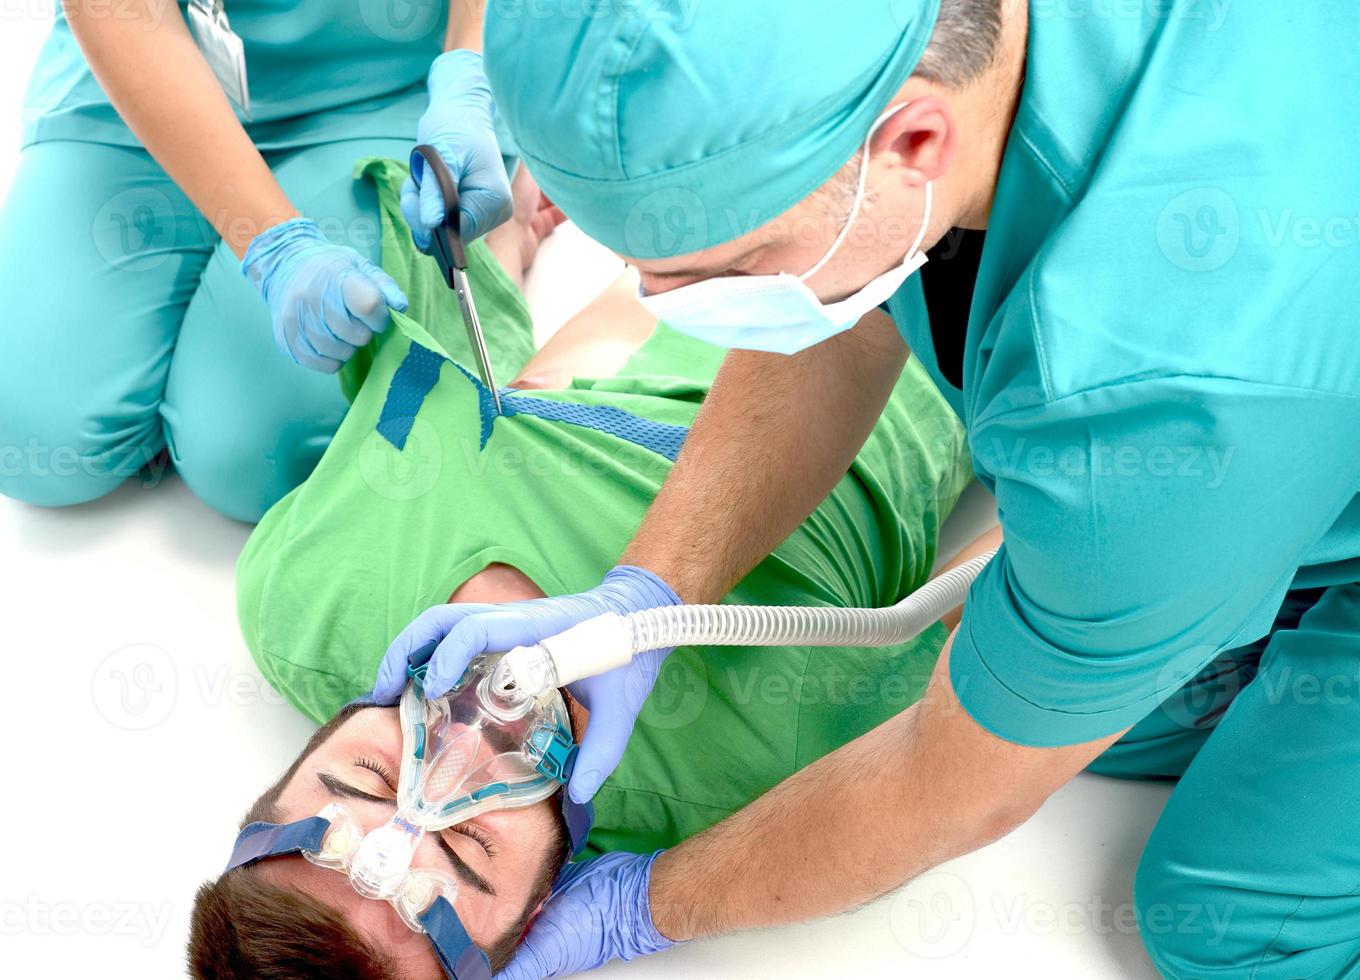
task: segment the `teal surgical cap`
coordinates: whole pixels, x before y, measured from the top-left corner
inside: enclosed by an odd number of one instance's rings
[[[940,0],[506,0],[486,4],[485,63],[498,106],[529,168],[546,194],[591,237],[626,256],[651,259],[691,253],[739,237],[787,210],[828,179],[855,154],[876,118],[915,68],[933,29]]]

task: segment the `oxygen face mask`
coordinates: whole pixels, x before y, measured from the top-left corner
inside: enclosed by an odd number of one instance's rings
[[[344,873],[356,891],[367,898],[388,901],[408,927],[426,935],[446,977],[456,980],[490,980],[492,970],[484,953],[472,942],[456,912],[457,881],[443,870],[410,866],[424,833],[450,827],[492,810],[525,807],[547,799],[569,779],[576,752],[565,704],[557,689],[535,692],[492,689],[491,677],[499,657],[484,656],[473,662],[455,687],[442,697],[426,700],[423,692],[424,667],[407,669],[410,681],[399,703],[403,748],[396,814],[389,822],[367,833],[351,809],[333,802],[316,815],[285,824],[253,822],[240,830],[225,872],[266,859],[299,854],[313,864]],[[563,810],[574,852],[582,845],[589,828],[589,810],[573,810],[564,795]]]
[[[369,898],[390,899],[408,885],[412,860],[424,833],[449,828],[492,810],[526,807],[549,798],[569,779],[576,752],[565,704],[556,688],[534,693],[493,690],[491,679],[498,657],[482,657],[471,663],[459,683],[441,698],[426,699],[423,692],[424,666],[410,670],[410,680],[399,705],[404,750],[398,783],[396,813],[388,823],[367,833],[355,844],[345,846],[345,861],[315,861],[346,872],[355,890]]]

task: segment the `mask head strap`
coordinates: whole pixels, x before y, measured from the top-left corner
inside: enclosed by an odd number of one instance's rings
[[[252,864],[262,859],[299,853],[304,850],[318,851],[331,822],[320,816],[314,816],[286,824],[254,822],[243,828],[237,838],[224,873]],[[441,896],[419,917],[446,977],[450,980],[489,980],[491,972],[488,958],[471,940],[451,904]]]
[[[433,901],[428,909],[418,917],[427,934],[446,976],[458,980],[489,980],[492,974],[489,961],[484,952],[472,942],[454,909],[444,897],[440,896]]]
[[[562,813],[568,832],[572,856],[579,853],[586,841],[593,826],[594,814],[593,802],[575,803],[570,797],[564,785],[560,793]]]
[[[319,851],[331,822],[322,817],[314,816],[293,823],[281,824],[254,822],[243,828],[238,836],[224,873],[269,857],[299,853],[304,850]]]

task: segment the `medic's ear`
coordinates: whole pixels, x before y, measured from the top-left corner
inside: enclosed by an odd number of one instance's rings
[[[938,180],[947,172],[953,161],[957,140],[957,121],[947,101],[938,95],[928,94],[913,99],[904,107],[885,120],[869,142],[871,166],[884,166],[903,181],[915,186]]]

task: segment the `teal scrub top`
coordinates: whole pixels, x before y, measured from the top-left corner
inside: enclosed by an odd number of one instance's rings
[[[438,0],[226,0],[225,9],[233,30],[244,41],[253,120],[245,126],[258,147],[267,150],[359,138],[411,138],[426,104],[425,79],[432,61],[441,53],[449,4]],[[61,7],[27,90],[23,119],[25,145],[56,139],[136,146],[140,144],[119,117],[92,74],[72,34]],[[116,14],[118,2],[108,8]]]
[[[1360,143],[1360,6],[1350,3],[1205,2],[1077,6],[1032,0],[1027,76],[1002,164],[964,347],[961,390],[940,371],[915,281],[889,302],[895,321],[968,428],[976,475],[996,493],[1006,544],[972,588],[950,660],[957,695],[974,720],[1008,741],[1035,746],[1074,744],[1114,734],[1137,722],[1218,652],[1265,636],[1288,588],[1360,581],[1360,189],[1355,162]]]

